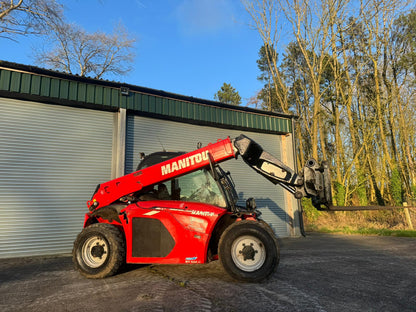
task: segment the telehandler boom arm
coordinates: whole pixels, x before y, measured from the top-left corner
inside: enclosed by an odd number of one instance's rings
[[[312,204],[320,210],[322,205],[327,208],[332,206],[331,181],[328,162],[324,161],[319,165],[314,159],[309,159],[299,174],[279,160],[267,152],[257,143],[244,135],[241,135],[233,140],[234,146],[247,164],[260,174],[275,184],[279,184],[291,193],[298,199],[303,197],[312,198]]]
[[[331,191],[328,165],[324,162],[319,166],[314,159],[308,160],[305,167],[299,174],[268,153],[263,150],[261,146],[243,134],[234,139],[227,138],[185,154],[123,176],[99,185],[91,200],[87,202],[89,210],[93,211],[106,206],[128,195],[139,191],[146,187],[172,179],[208,166],[212,163],[219,163],[232,158],[237,158],[239,154],[249,166],[275,184],[279,184],[293,194],[296,198],[311,197],[313,202],[316,207],[331,205]]]

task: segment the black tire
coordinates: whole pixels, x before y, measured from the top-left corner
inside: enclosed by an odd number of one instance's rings
[[[103,278],[114,275],[125,262],[125,257],[126,253],[125,248],[125,242],[124,237],[120,230],[115,226],[109,224],[97,223],[84,228],[75,240],[72,254],[75,267],[81,274],[88,278]]]
[[[240,221],[232,224],[225,230],[220,239],[219,246],[219,258],[226,272],[232,277],[240,281],[249,282],[259,282],[271,276],[275,271],[278,265],[280,256],[279,246],[275,236],[271,229],[266,225],[258,221]]]

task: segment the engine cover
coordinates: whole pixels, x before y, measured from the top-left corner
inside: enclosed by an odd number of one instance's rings
[[[130,205],[123,210],[121,220],[126,238],[127,254],[126,261],[129,263],[167,263],[173,264],[188,263],[205,263],[207,260],[207,251],[212,232],[219,219],[228,211],[225,209],[206,204],[190,202],[158,200],[134,203]]]

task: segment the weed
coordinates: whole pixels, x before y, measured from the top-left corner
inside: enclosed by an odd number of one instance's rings
[[[311,205],[304,205],[304,222],[306,231],[330,233],[356,234],[367,235],[395,236],[406,237],[416,237],[416,231],[410,230],[405,218],[403,209],[392,210],[368,211],[337,211],[319,212]],[[416,209],[409,209],[413,225],[416,225]],[[308,202],[302,202],[308,204]]]

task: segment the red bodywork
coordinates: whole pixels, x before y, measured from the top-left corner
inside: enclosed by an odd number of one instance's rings
[[[204,263],[209,261],[208,252],[210,241],[215,232],[214,228],[218,225],[220,219],[232,215],[229,209],[202,203],[176,200],[159,200],[139,201],[128,205],[119,211],[120,218],[116,220],[109,220],[101,217],[99,213],[100,209],[109,207],[123,197],[137,192],[146,187],[210,166],[210,159],[217,163],[236,157],[231,140],[228,138],[207,146],[113,180],[101,184],[91,200],[87,204],[90,212],[86,214],[84,227],[94,222],[111,223],[122,229],[126,240],[126,263],[161,263],[165,264]],[[251,213],[241,218],[255,219],[256,213]],[[234,218],[231,222],[235,222],[238,218]],[[216,259],[214,254],[210,259]]]
[[[91,201],[87,202],[88,208],[92,211],[108,205],[126,195],[139,191],[144,187],[165,181],[205,167],[209,165],[208,153],[216,163],[218,163],[235,157],[235,152],[230,137],[194,151],[141,170],[132,173],[110,181],[103,183],[94,195]]]
[[[129,263],[163,263],[167,264],[178,263],[204,263],[208,260],[207,256],[208,245],[214,228],[217,222],[226,212],[226,210],[214,206],[198,203],[174,201],[149,201],[131,205],[125,210],[126,218],[122,220],[126,238],[127,254],[126,261]],[[171,249],[166,251],[167,254],[161,254],[157,257],[151,257],[147,255],[140,256],[134,255],[133,251],[134,245],[134,238],[133,227],[129,224],[133,224],[134,218],[141,218],[156,219],[161,222],[160,228],[164,227],[171,236],[174,242]],[[140,237],[144,245],[148,237]],[[153,234],[158,236],[158,232]],[[159,242],[149,242],[152,244]]]

